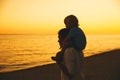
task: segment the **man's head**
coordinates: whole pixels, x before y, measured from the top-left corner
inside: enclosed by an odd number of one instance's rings
[[[58,33],[58,36],[59,40],[58,41],[61,47],[63,41],[67,36],[69,32],[69,29],[65,28],[61,29]]]

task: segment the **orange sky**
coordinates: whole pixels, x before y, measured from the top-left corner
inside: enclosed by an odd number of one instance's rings
[[[73,14],[77,16],[79,20],[79,23],[84,31],[88,34],[120,34],[120,1],[118,0],[1,0],[0,3],[0,34],[57,34],[57,32],[59,29],[64,27],[64,22],[63,24],[64,17],[70,14]]]

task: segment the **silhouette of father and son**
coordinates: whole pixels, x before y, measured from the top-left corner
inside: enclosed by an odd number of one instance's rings
[[[61,80],[84,80],[83,67],[84,62],[84,58],[83,49],[85,49],[86,45],[86,37],[84,33],[81,28],[79,28],[78,20],[76,16],[72,15],[70,15],[66,17],[65,16],[64,23],[66,27],[67,28],[64,28],[60,30],[59,29],[58,36],[58,40],[60,47],[61,50],[55,54],[57,55],[50,58],[53,60],[56,61],[57,64],[61,70]]]

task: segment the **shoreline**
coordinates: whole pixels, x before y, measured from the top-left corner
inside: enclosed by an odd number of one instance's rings
[[[108,52],[103,52],[99,54],[97,54],[87,57],[85,57],[85,65],[84,70],[85,76],[85,80],[120,80],[120,61],[119,63],[120,57],[120,49],[115,49],[117,50],[106,51]],[[60,80],[60,70],[58,66],[54,63],[55,64],[51,64],[40,66],[35,67],[27,69],[20,70],[9,72],[1,72],[0,75],[0,80]]]

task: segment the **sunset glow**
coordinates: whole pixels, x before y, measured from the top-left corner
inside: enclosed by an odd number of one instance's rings
[[[87,34],[120,34],[120,1],[118,0],[1,0],[0,3],[0,34],[56,34],[59,29],[64,27],[64,25],[63,21],[66,16],[70,14],[73,14],[77,16],[79,20],[79,23],[82,28],[85,32]]]

